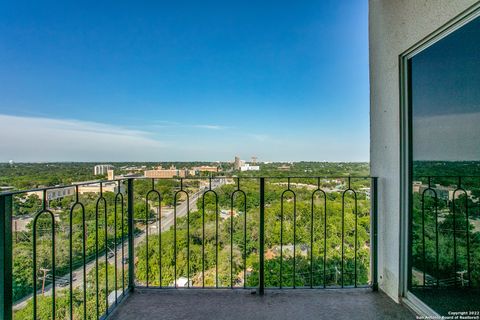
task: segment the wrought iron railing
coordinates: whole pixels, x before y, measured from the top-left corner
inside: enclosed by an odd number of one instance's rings
[[[410,252],[411,270],[409,284],[411,288],[480,288],[480,270],[473,265],[478,265],[480,242],[480,203],[478,198],[480,187],[477,176],[415,176],[412,188],[412,203],[410,220],[411,240],[412,244]]]
[[[377,179],[366,177],[194,177],[165,179],[131,178],[4,193],[0,194],[1,236],[0,243],[1,319],[93,319],[106,318],[119,303],[135,288],[231,288],[256,289],[260,295],[268,288],[333,288],[377,286]],[[50,197],[50,191],[74,188],[71,196]]]

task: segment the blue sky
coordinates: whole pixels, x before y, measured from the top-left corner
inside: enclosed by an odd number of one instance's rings
[[[0,8],[0,135],[9,137],[0,141],[0,161],[104,161],[229,160],[238,154],[244,159],[256,154],[261,161],[369,161],[368,1],[174,1],[156,1],[48,2],[19,1],[3,2]]]

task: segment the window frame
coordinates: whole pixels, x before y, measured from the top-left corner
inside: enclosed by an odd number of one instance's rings
[[[443,39],[476,18],[480,17],[480,2],[478,2],[408,49],[399,55],[399,64],[400,120],[400,236],[400,262],[399,295],[404,303],[419,314],[431,316],[438,316],[438,314],[426,304],[419,299],[410,291],[411,275],[411,256],[412,252],[411,239],[411,218],[412,166],[412,116],[411,85],[411,58]]]

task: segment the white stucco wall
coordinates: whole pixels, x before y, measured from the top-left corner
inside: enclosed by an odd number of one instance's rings
[[[479,1],[476,0],[369,0],[370,85],[371,89],[371,175],[379,177],[378,207],[379,211],[379,287],[395,300],[399,301],[400,285],[399,287],[400,257],[399,241],[400,237],[400,122],[399,55],[464,11]]]

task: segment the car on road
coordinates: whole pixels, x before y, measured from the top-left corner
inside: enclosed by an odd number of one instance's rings
[[[70,279],[69,275],[66,275],[62,277],[56,277],[55,282],[56,282],[56,286],[63,287],[65,287],[69,285],[70,283]],[[52,276],[49,274],[44,278],[50,281],[52,281]],[[75,274],[74,272],[72,275],[72,280],[75,281],[76,281]]]
[[[67,278],[58,278],[56,281],[57,285],[61,287],[65,287],[69,285],[70,283],[69,279]]]

